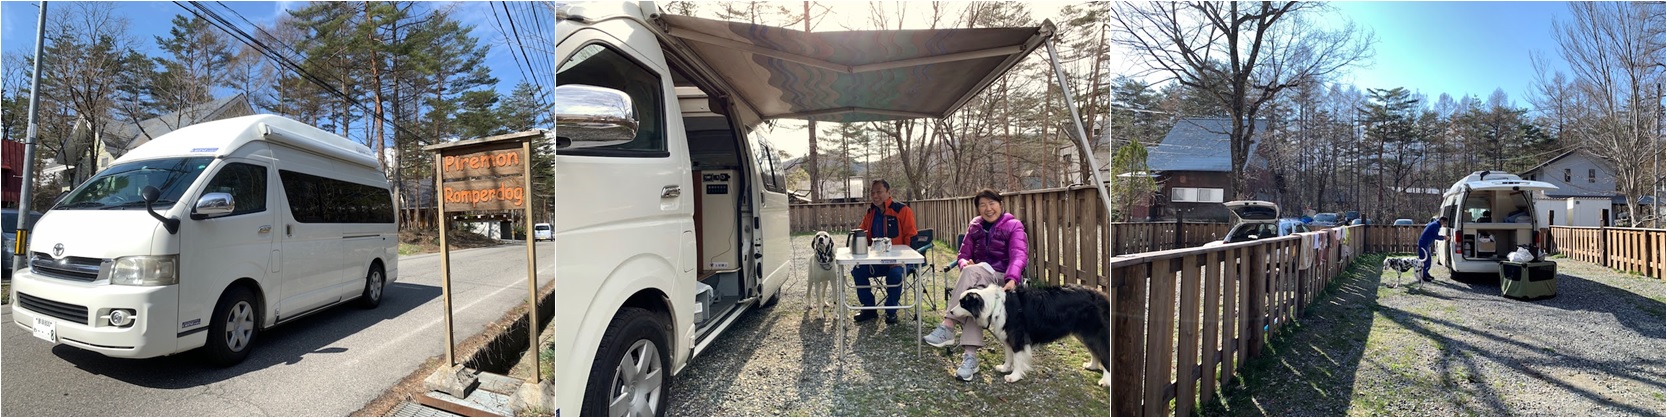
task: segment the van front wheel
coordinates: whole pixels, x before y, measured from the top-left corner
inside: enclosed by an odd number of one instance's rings
[[[205,346],[210,362],[223,367],[234,365],[243,361],[251,350],[252,343],[258,333],[255,309],[251,292],[246,287],[238,286],[230,289],[222,295],[216,306],[208,329],[209,335]]]
[[[670,349],[667,339],[669,327],[659,316],[645,309],[631,307],[622,309],[613,319],[605,331],[602,342],[592,365],[580,416],[664,416],[669,399]]]
[[[380,265],[372,265],[366,277],[366,283],[360,299],[360,306],[367,309],[372,309],[378,307],[383,297],[386,283],[386,279],[384,274]]]

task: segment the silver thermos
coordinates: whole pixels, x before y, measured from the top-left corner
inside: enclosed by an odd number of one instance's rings
[[[867,254],[869,245],[866,231],[861,229],[854,229],[848,234],[847,245],[853,255],[860,254]]]

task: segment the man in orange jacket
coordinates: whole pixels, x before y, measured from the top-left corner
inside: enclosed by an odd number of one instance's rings
[[[907,246],[917,233],[913,211],[906,204],[893,201],[889,183],[884,180],[875,180],[870,187],[871,205],[868,209],[859,228],[867,231],[870,238],[890,238],[894,246]],[[856,286],[869,286],[871,277],[885,274],[887,281],[886,306],[897,306],[902,292],[899,290],[904,272],[903,265],[859,265],[853,269],[852,274]],[[874,307],[874,297],[871,289],[858,288],[857,293],[859,301],[865,306]],[[853,318],[855,322],[860,323],[875,319],[877,315],[873,310],[864,310]],[[886,314],[886,322],[891,325],[897,323],[895,309],[887,309]]]

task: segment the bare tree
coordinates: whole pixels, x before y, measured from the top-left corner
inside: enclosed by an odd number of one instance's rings
[[[1591,114],[1580,122],[1575,135],[1589,151],[1614,163],[1618,191],[1626,197],[1628,211],[1635,221],[1640,218],[1638,199],[1651,191],[1654,159],[1663,145],[1661,133],[1660,91],[1663,75],[1662,3],[1570,3],[1572,18],[1569,22],[1556,21],[1553,25],[1561,56],[1568,62],[1575,79],[1575,92],[1590,109]]]
[[[1351,23],[1339,30],[1329,31],[1305,21],[1303,15],[1326,10],[1324,4],[1299,2],[1192,2],[1186,3],[1155,2],[1151,3],[1121,3],[1110,11],[1112,43],[1127,49],[1152,72],[1161,73],[1185,86],[1207,93],[1221,103],[1233,121],[1230,135],[1231,158],[1234,172],[1228,195],[1242,196],[1243,171],[1255,130],[1253,123],[1264,106],[1284,90],[1295,86],[1307,79],[1322,78],[1369,58],[1374,40],[1370,33],[1357,30]]]

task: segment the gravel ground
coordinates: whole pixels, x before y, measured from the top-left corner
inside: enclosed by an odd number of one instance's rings
[[[1667,381],[1667,344],[1664,340],[1664,287],[1661,281],[1620,273],[1588,263],[1558,257],[1558,296],[1534,302],[1502,298],[1496,277],[1475,276],[1455,282],[1440,266],[1434,268],[1437,279],[1418,290],[1384,285],[1395,280],[1394,272],[1380,270],[1383,254],[1366,255],[1291,327],[1274,338],[1264,356],[1247,364],[1241,377],[1201,411],[1206,415],[1314,416],[1469,416],[1473,415],[1660,416],[1667,414],[1663,388]]]
[[[1109,412],[1109,390],[1096,384],[1101,374],[1080,369],[1089,356],[1085,348],[1072,338],[1044,346],[1035,357],[1036,369],[1018,383],[1005,383],[993,369],[1003,361],[1000,346],[987,346],[980,352],[981,370],[972,382],[962,382],[953,377],[961,352],[924,346],[916,356],[917,328],[905,313],[898,325],[885,325],[882,320],[849,327],[843,365],[836,361],[834,308],[824,314],[807,311],[805,273],[810,258],[808,234],[792,237],[796,248],[795,273],[775,307],[747,314],[673,380],[670,387],[669,414],[689,416],[900,416],[1106,416]],[[929,331],[941,317],[941,303],[936,313],[923,309],[923,331]],[[941,240],[932,256],[944,261],[954,258]],[[935,283],[926,290],[941,297],[943,288]]]

